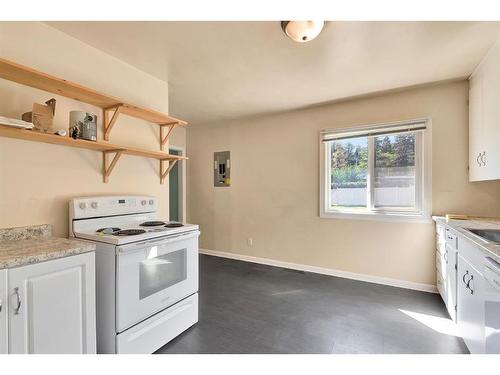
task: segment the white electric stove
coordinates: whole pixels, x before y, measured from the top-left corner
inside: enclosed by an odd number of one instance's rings
[[[198,243],[199,231],[197,225],[166,221],[158,218],[158,199],[147,196],[104,196],[73,199],[70,203],[69,214],[70,235],[79,239],[96,243],[97,349],[100,353],[152,353],[198,321]]]

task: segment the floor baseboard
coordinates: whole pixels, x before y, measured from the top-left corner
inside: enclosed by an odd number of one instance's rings
[[[403,280],[382,277],[355,273],[332,269],[281,261],[233,253],[204,249],[199,248],[199,253],[207,255],[232,259],[255,263],[291,269],[327,275],[367,282],[397,287],[401,288],[434,293],[438,293],[437,289],[435,285],[411,282]]]

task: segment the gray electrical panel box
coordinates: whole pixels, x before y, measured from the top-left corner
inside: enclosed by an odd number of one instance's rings
[[[230,151],[222,151],[220,152],[214,152],[214,187],[226,187],[230,186],[230,173],[231,169],[230,158]]]

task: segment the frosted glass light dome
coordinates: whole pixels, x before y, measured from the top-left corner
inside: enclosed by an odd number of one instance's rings
[[[324,21],[282,21],[281,25],[283,30],[288,37],[295,41],[300,43],[304,43],[314,39],[319,35],[322,30],[324,26]]]

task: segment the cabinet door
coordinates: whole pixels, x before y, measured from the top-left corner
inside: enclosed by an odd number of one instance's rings
[[[458,303],[457,314],[457,321],[460,332],[469,350],[472,354],[485,353],[485,332],[484,327],[485,323],[483,290],[483,276],[464,258],[458,253],[458,294],[457,299]]]
[[[500,69],[498,69],[500,62],[500,43],[496,43],[491,49],[476,70],[470,79],[469,102],[469,181],[476,181],[500,179],[500,106],[498,105],[500,98]]]
[[[436,280],[437,288],[445,304],[447,303],[447,293],[446,289],[447,285],[446,274],[447,274],[446,263],[446,250],[444,249],[445,245],[443,245],[443,254],[438,249],[436,252]]]
[[[95,353],[95,301],[94,252],[77,255],[12,269],[9,270],[8,278],[9,288],[9,352],[17,354],[22,353]]]
[[[7,270],[0,270],[0,354],[4,354],[8,353],[8,337],[7,314],[8,309],[7,302]]]
[[[496,44],[490,51],[481,67],[482,81],[482,99],[483,103],[482,128],[482,133],[480,139],[480,143],[482,155],[482,161],[484,173],[482,178],[488,180],[500,178],[500,107],[498,104],[500,100],[500,71],[499,67],[500,61],[500,45]]]
[[[481,154],[483,151],[482,143],[483,109],[482,82],[482,76],[480,72],[478,72],[470,79],[469,98],[469,181],[478,181],[483,179],[484,169],[481,160]]]
[[[456,315],[457,293],[457,272],[456,268],[457,260],[457,253],[456,249],[451,248],[447,243],[446,248],[446,276],[446,304],[448,312],[452,320],[456,322]]]

